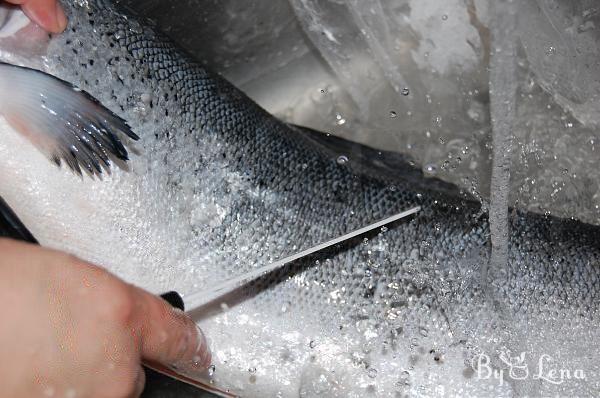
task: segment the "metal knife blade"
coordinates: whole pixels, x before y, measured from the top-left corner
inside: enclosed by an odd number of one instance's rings
[[[204,306],[254,280],[264,275],[279,269],[289,263],[348,240],[416,213],[422,209],[418,206],[391,216],[338,237],[319,244],[269,264],[264,265],[238,276],[226,280],[209,289],[204,289],[198,292],[182,296],[186,312],[192,312]]]

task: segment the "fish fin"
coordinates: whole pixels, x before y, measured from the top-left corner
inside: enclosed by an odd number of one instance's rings
[[[0,237],[7,237],[31,243],[37,244],[38,242],[28,229],[24,225],[18,217],[0,195]]]
[[[412,188],[428,191],[443,192],[455,196],[467,196],[462,194],[457,186],[435,177],[425,177],[423,172],[409,156],[396,152],[377,149],[333,135],[320,132],[307,128],[295,125],[289,126],[300,135],[302,139],[322,155],[335,161],[343,156],[347,158],[347,162],[342,163],[341,167],[348,167],[353,174],[366,176],[391,183],[410,184]]]
[[[0,115],[4,117],[11,126],[28,139],[54,163],[59,166],[64,163],[77,174],[85,172],[91,176],[101,176],[104,171],[109,172],[113,160],[127,161],[129,156],[120,138],[125,136],[135,140],[139,139],[124,120],[105,107],[91,95],[67,82],[40,71],[4,63],[0,63]]]

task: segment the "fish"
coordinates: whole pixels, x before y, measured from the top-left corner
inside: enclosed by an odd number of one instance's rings
[[[594,396],[600,385],[600,366],[595,354],[600,339],[599,316],[600,296],[600,230],[594,225],[511,209],[507,266],[490,269],[483,281],[480,270],[490,259],[490,228],[482,205],[452,185],[423,175],[407,157],[342,140],[334,136],[285,123],[273,117],[229,83],[173,44],[165,34],[114,0],[75,0],[62,2],[70,21],[65,33],[50,36],[28,21],[18,9],[1,6],[0,20],[0,196],[42,245],[66,251],[103,266],[125,280],[155,293],[176,289],[186,295],[413,206],[423,209],[412,218],[288,266],[255,281],[217,304],[192,314],[209,339],[214,362],[205,375],[214,385],[247,397],[545,396]],[[149,382],[146,397],[201,396],[170,383]]]

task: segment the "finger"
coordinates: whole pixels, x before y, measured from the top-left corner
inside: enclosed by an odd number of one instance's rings
[[[66,28],[67,22],[66,16],[61,6],[57,0],[7,0],[14,4],[21,4],[23,10],[28,17],[47,31],[54,33],[60,33]]]
[[[173,365],[183,370],[196,371],[205,369],[210,365],[211,357],[205,336],[192,320],[180,310],[174,308],[164,300],[134,286],[137,314],[134,318],[135,326],[141,336],[141,354],[143,359],[157,362],[167,365]]]
[[[144,369],[140,365],[138,372],[136,380],[136,385],[135,390],[131,397],[136,398],[140,397],[144,389],[145,385],[146,377]]]

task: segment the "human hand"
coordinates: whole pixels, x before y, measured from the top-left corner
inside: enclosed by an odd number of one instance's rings
[[[62,32],[66,27],[67,23],[67,19],[61,6],[57,0],[5,0],[9,3],[21,6],[26,15],[33,21],[49,32],[56,33]]]
[[[145,381],[141,359],[175,366],[185,371],[199,371],[209,367],[210,361],[206,340],[194,323],[183,312],[174,309],[162,299],[122,281],[105,270],[63,253],[5,239],[0,239],[0,301],[2,308],[0,327],[0,377],[1,382],[0,397],[136,397],[141,394]]]

